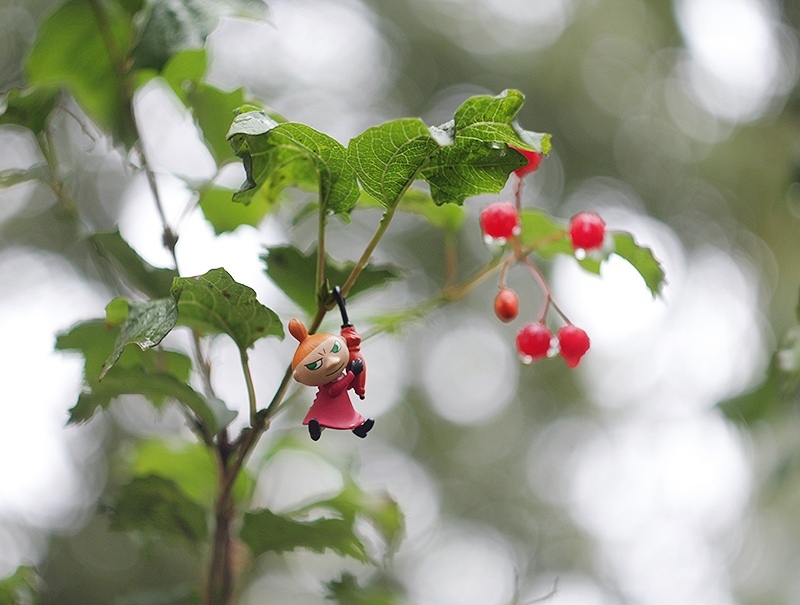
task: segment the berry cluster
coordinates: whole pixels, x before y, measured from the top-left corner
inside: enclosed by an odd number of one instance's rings
[[[549,287],[538,268],[528,257],[529,252],[523,248],[517,238],[521,231],[519,187],[516,192],[516,205],[509,202],[496,202],[485,208],[480,215],[480,224],[485,241],[503,244],[510,242],[513,253],[503,263],[498,292],[494,300],[494,312],[500,320],[507,323],[515,320],[519,311],[519,298],[512,289],[505,287],[505,279],[510,266],[515,263],[522,263],[527,266],[545,294],[545,301],[538,320],[525,324],[517,334],[516,344],[519,355],[525,364],[539,359],[560,355],[569,367],[575,368],[590,348],[590,340],[585,331],[572,324],[553,301]],[[602,248],[606,237],[605,222],[596,212],[582,212],[573,216],[563,236],[567,237],[577,258],[581,258]],[[516,171],[518,178],[536,170],[542,158],[541,154],[517,150],[528,158],[529,163]],[[554,336],[546,324],[547,312],[552,307],[565,323]]]

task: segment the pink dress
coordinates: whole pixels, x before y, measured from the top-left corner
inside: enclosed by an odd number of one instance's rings
[[[350,370],[335,380],[319,387],[316,397],[303,422],[304,425],[308,425],[310,420],[315,418],[322,427],[337,429],[351,430],[365,423],[365,418],[354,409],[347,392],[347,388],[355,388],[354,381],[356,377]]]

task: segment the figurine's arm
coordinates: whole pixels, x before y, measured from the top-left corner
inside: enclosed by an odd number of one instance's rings
[[[348,371],[345,376],[341,379],[331,384],[328,390],[329,394],[333,397],[335,397],[346,391],[346,390],[352,383],[355,378],[355,374],[351,371]]]

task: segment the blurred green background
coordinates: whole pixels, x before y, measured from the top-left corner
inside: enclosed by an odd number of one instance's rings
[[[439,125],[469,96],[517,88],[527,96],[519,119],[524,128],[553,134],[553,152],[523,186],[523,203],[565,219],[583,209],[599,211],[611,228],[629,230],[663,262],[668,282],[662,297],[653,301],[639,276],[620,259],[611,259],[600,278],[581,272],[571,259],[542,263],[559,306],[592,337],[592,351],[574,372],[555,359],[524,367],[516,358],[513,337],[523,322],[533,320],[542,295],[524,269],[512,269],[508,280],[523,300],[520,320],[504,326],[492,314],[495,281],[400,332],[365,342],[371,389],[359,408],[378,422],[365,442],[325,437],[313,451],[350,464],[365,487],[388,489],[406,514],[407,536],[397,553],[378,570],[328,554],[296,553],[244,562],[249,583],[241,603],[321,603],[327,583],[351,572],[367,590],[363,602],[449,605],[526,603],[550,593],[558,605],[774,605],[800,602],[797,505],[800,498],[800,435],[793,378],[800,362],[786,335],[795,324],[800,278],[800,100],[798,96],[800,4],[785,0],[272,0],[266,21],[223,18],[207,40],[211,83],[225,90],[240,87],[281,114],[330,134],[343,143],[381,121],[412,115]],[[32,562],[43,576],[46,603],[161,603],[163,595],[124,595],[195,583],[194,556],[183,548],[108,531],[102,507],[140,441],[187,434],[180,414],[154,412],[132,396],[81,427],[63,427],[81,385],[80,360],[53,351],[54,335],[79,320],[101,316],[110,296],[71,222],[63,219],[49,189],[30,181],[0,190],[0,314],[2,386],[0,457],[0,577]],[[259,224],[217,237],[197,208],[187,213],[188,183],[211,178],[215,169],[188,116],[166,89],[147,84],[136,96],[137,113],[170,219],[180,226],[179,260],[186,276],[223,266],[285,320],[300,311],[268,281],[258,257],[263,247],[287,242],[306,248],[316,236],[312,220],[293,225],[296,208],[288,204]],[[143,257],[159,267],[171,264],[145,182],[110,145],[66,110],[54,120],[66,180],[89,229],[118,228]],[[351,305],[355,324],[437,293],[445,275],[441,234],[409,215],[394,223],[374,259],[403,267],[406,279]],[[342,485],[336,467],[305,451],[269,459],[257,451],[252,460],[257,502],[278,510]],[[23,63],[40,25],[58,1],[6,0],[0,7],[0,92],[23,83]],[[477,219],[481,207],[506,193],[467,200],[467,220],[457,242],[462,277],[489,261],[493,252],[481,239]],[[350,226],[332,220],[329,247],[334,258],[353,261],[380,219],[376,210],[358,210]],[[234,350],[221,341],[213,348],[216,387],[231,405],[247,408]],[[264,398],[277,386],[293,345],[259,344],[253,355],[257,387]],[[0,125],[0,171],[36,164],[36,147],[24,129]],[[302,390],[265,439],[264,452],[279,436],[297,434],[310,395]],[[236,188],[243,175],[238,165],[218,178]]]

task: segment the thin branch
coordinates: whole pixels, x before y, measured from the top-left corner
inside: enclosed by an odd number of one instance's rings
[[[255,389],[249,365],[249,361],[247,351],[244,349],[240,349],[240,355],[242,367],[247,387],[250,413],[250,418],[251,426],[255,428],[258,424],[257,413],[257,405]]]
[[[327,221],[327,211],[322,199],[322,192],[320,192],[320,200],[318,212],[317,258],[316,265],[316,274],[315,289],[318,305],[326,298],[327,293],[323,293],[325,277],[325,240]]]
[[[385,233],[396,211],[400,197],[395,204],[389,206],[382,216],[381,220],[377,229],[352,271],[341,288],[342,295],[346,297],[360,275],[369,262],[372,254]]]

